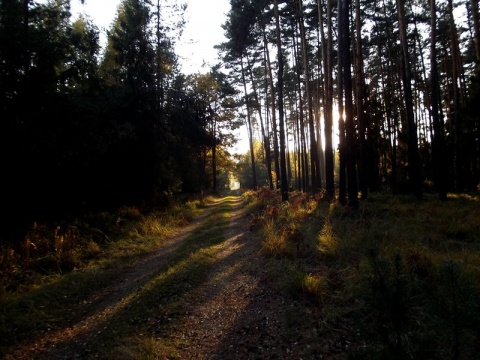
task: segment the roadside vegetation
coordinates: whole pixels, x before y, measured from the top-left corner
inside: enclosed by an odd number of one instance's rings
[[[123,207],[114,212],[91,213],[81,217],[62,219],[48,223],[42,223],[34,222],[25,237],[24,241],[16,246],[9,244],[1,246],[0,267],[1,282],[0,293],[29,291],[31,287],[35,287],[37,282],[52,278],[99,263],[112,262],[127,255],[149,251],[160,243],[175,230],[191,221],[195,217],[199,215],[212,198],[174,202],[163,210],[146,213],[135,207]]]
[[[1,282],[0,291],[0,354],[5,355],[11,348],[25,340],[30,340],[66,325],[64,320],[70,318],[82,308],[90,305],[87,299],[97,292],[101,292],[109,284],[123,280],[118,278],[121,270],[127,268],[137,260],[157,248],[179,229],[201,215],[207,206],[214,201],[214,197],[209,197],[174,203],[162,212],[142,213],[138,208],[123,208],[114,213],[98,213],[76,219],[66,219],[54,225],[42,224],[35,224],[28,233],[22,245],[15,248],[8,246],[1,246],[0,267]],[[192,251],[192,247],[184,251]]]
[[[328,345],[328,352],[351,359],[473,359],[480,349],[480,196],[449,194],[447,201],[439,201],[436,196],[426,194],[421,202],[412,195],[394,196],[375,192],[354,211],[320,195],[313,197],[304,193],[292,193],[288,202],[282,202],[277,192],[262,189],[242,194],[250,231],[258,235],[267,276],[281,295],[297,305],[283,315],[293,332],[282,336],[302,337],[302,342],[310,342],[312,354],[322,353]],[[177,230],[199,216],[218,199],[208,197],[177,204],[162,212],[144,214],[135,208],[122,209],[114,214],[97,214],[56,226],[36,225],[28,235],[22,248],[1,248],[0,267],[2,283],[0,289],[0,354],[8,354],[16,345],[64,327],[66,319],[78,316],[90,306],[88,298],[118,279],[120,271],[156,248]],[[94,354],[122,359],[175,358],[183,344],[162,342],[140,334],[153,332],[165,339],[181,324],[184,314],[182,307],[192,295],[191,290],[206,279],[215,261],[216,246],[224,241],[224,231],[227,227],[231,199],[227,196],[214,211],[158,271],[153,279],[122,300],[127,304],[105,324],[99,322],[97,337],[87,350]]]
[[[436,196],[426,194],[422,202],[412,196],[396,196],[374,193],[354,211],[337,203],[299,193],[291,196],[289,202],[282,203],[278,195],[268,190],[244,194],[249,207],[251,227],[262,234],[262,251],[268,259],[267,265],[270,275],[280,289],[317,307],[312,323],[320,333],[342,333],[338,347],[353,359],[472,359],[478,354],[480,345],[480,200],[478,195],[448,195],[448,201],[439,201]]]

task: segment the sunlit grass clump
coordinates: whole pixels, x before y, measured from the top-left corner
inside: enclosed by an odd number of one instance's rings
[[[274,222],[271,218],[264,225],[262,231],[263,237],[262,248],[262,252],[268,256],[286,256],[289,252],[289,247],[286,238],[286,233],[278,232]]]
[[[303,279],[301,288],[303,293],[312,296],[321,302],[326,297],[328,290],[328,279],[326,276],[322,276],[318,274],[309,274],[311,273],[305,275]]]
[[[322,254],[327,255],[334,256],[336,253],[338,245],[338,241],[334,232],[334,228],[331,222],[327,221],[324,226],[320,232],[318,236],[318,243],[319,241],[318,249]]]

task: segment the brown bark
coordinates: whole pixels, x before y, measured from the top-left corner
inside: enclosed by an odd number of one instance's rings
[[[276,175],[276,183],[275,185],[276,189],[280,189],[279,178],[280,172],[279,153],[278,136],[276,114],[276,103],[275,99],[276,95],[275,88],[273,80],[273,74],[268,46],[265,30],[263,27],[263,33],[264,47],[266,54],[268,74],[268,82],[270,87],[271,103],[272,125],[274,144],[274,163]]]
[[[247,126],[249,138],[250,156],[251,158],[253,189],[256,189],[257,187],[256,173],[255,158],[253,142],[253,130],[251,120],[250,112],[250,108],[248,98],[245,75],[245,71],[243,63],[243,56],[240,60],[242,76],[242,79],[244,90],[247,114]]]
[[[260,103],[254,78],[253,76],[252,67],[247,56],[247,66],[251,83],[252,85],[253,92],[257,106],[257,111],[259,115],[259,119],[260,123],[263,142],[265,154],[265,160],[267,168],[269,181],[269,186],[273,191],[273,181],[271,171],[271,158],[270,143],[268,134],[266,134],[265,129],[264,122],[262,114],[261,105]]]

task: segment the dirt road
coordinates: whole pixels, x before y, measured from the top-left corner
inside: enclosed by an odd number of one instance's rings
[[[198,219],[178,233],[156,250],[127,268],[121,270],[113,282],[99,293],[88,294],[68,321],[69,325],[58,328],[32,343],[27,341],[8,358],[15,359],[257,359],[325,359],[314,346],[318,337],[314,309],[280,294],[270,282],[265,270],[265,260],[260,254],[260,237],[250,232],[240,197],[225,197],[217,201]]]

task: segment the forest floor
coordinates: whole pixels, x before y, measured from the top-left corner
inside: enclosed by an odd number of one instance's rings
[[[306,299],[292,297],[279,291],[268,276],[265,266],[267,260],[260,252],[261,239],[259,235],[250,231],[248,218],[245,214],[241,197],[231,196],[217,200],[198,218],[172,236],[156,250],[119,269],[104,286],[76,300],[66,318],[51,320],[51,327],[27,339],[20,339],[5,359],[259,359],[332,359],[345,358],[342,329],[327,334],[322,330],[319,305]]]

